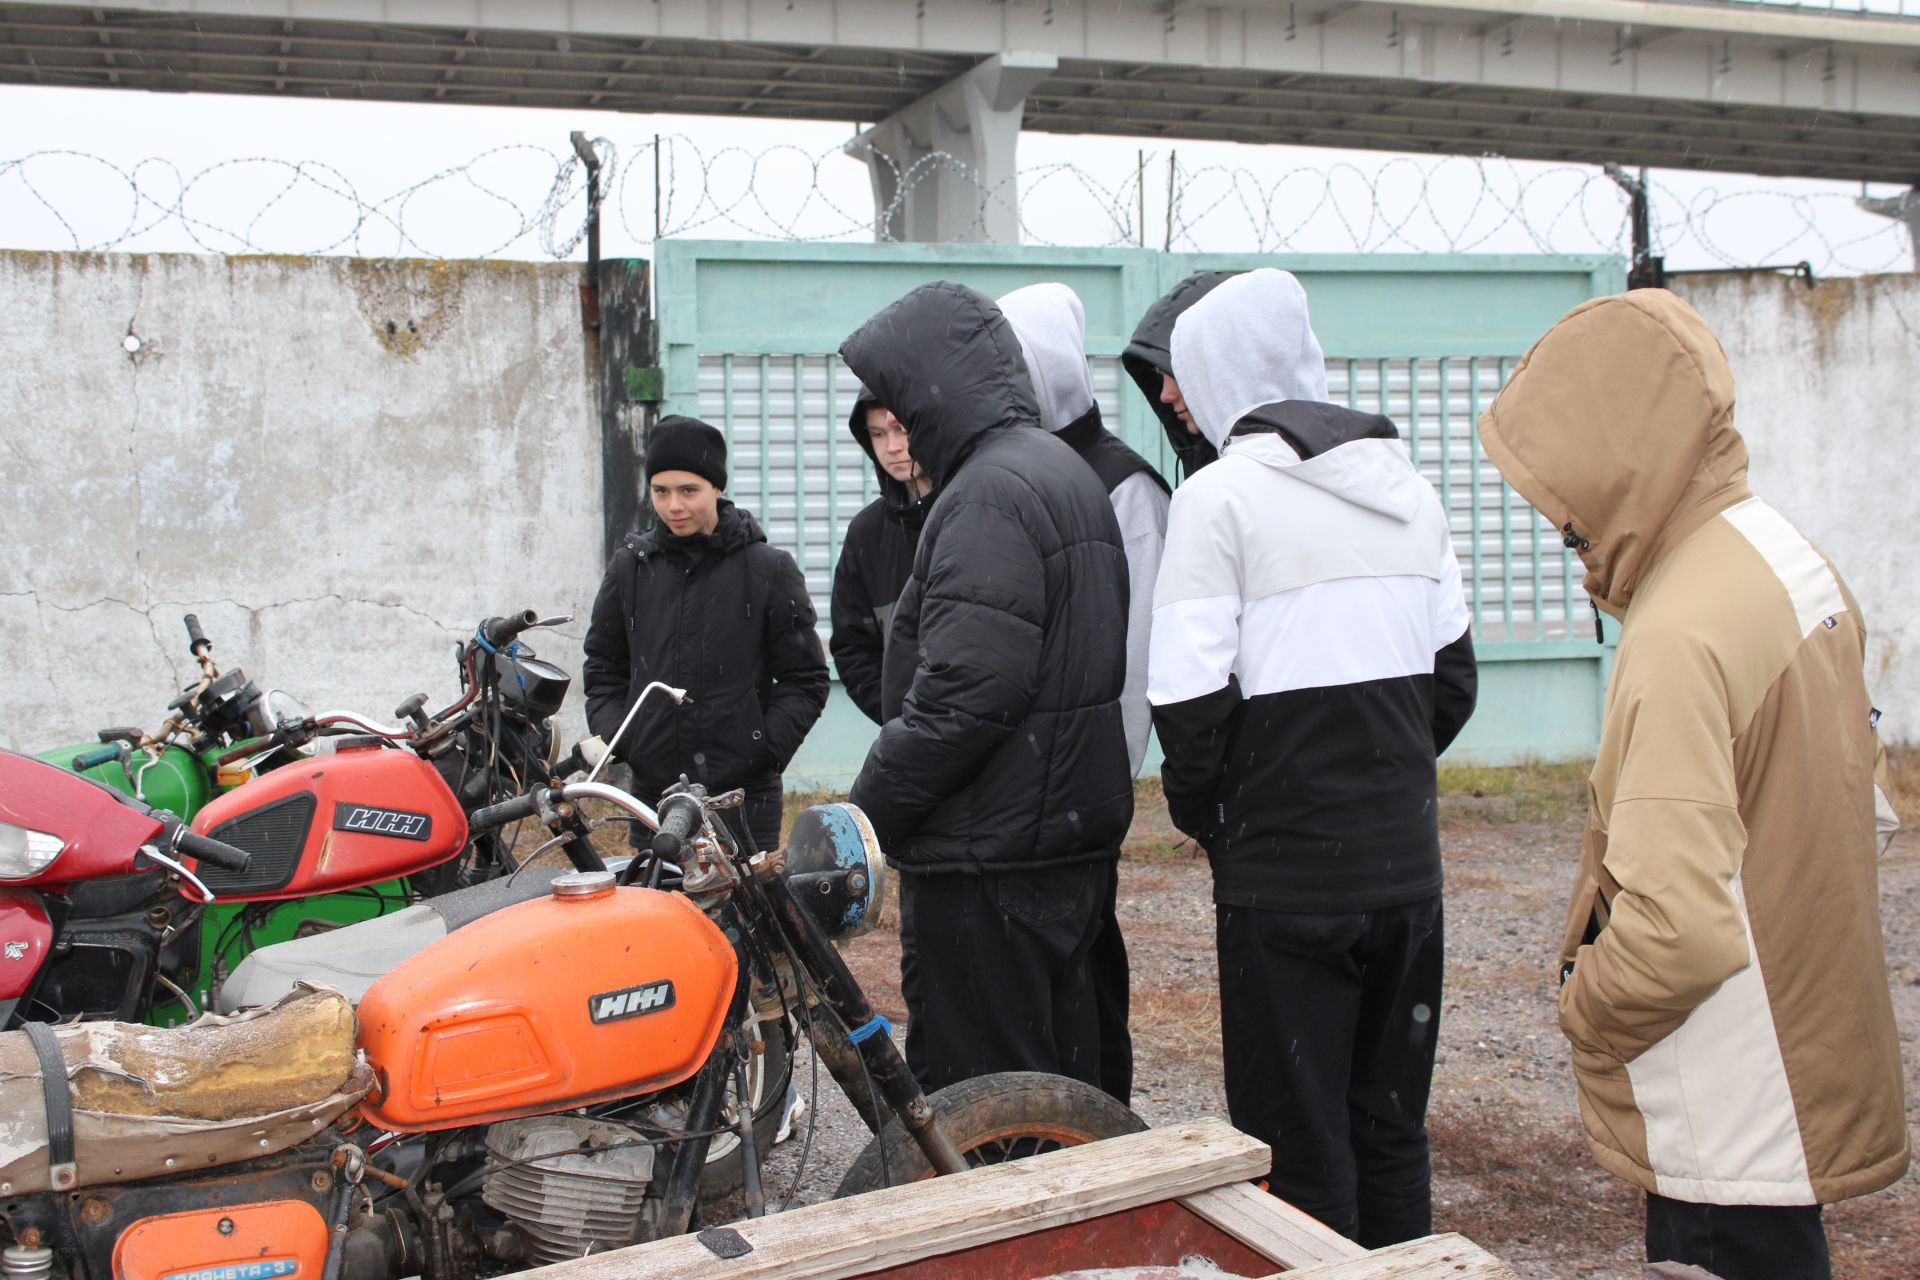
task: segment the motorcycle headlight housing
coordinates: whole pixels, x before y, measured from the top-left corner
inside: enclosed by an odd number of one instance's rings
[[[868,932],[883,919],[886,896],[886,866],[878,841],[864,812],[848,802],[811,806],[796,817],[786,841],[787,880],[794,895],[833,940],[845,940]]]
[[[56,835],[0,821],[0,880],[20,880],[35,877],[51,866],[64,850],[64,841]]]

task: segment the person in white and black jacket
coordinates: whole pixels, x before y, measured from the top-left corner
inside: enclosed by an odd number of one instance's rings
[[[1299,283],[1288,273],[1264,268],[1221,282],[1175,321],[1169,350],[1179,409],[1220,456],[1175,492],[1154,609],[1149,686],[1171,820],[1205,847],[1214,871],[1227,1095],[1234,1124],[1273,1146],[1272,1191],[1370,1248],[1430,1233],[1430,1177],[1425,1120],[1440,1006],[1443,925],[1435,761],[1470,716],[1476,690],[1469,621],[1447,519],[1432,487],[1414,469],[1390,420],[1327,404],[1324,361]]]
[[[1050,282],[1023,287],[997,300],[1017,336],[1040,410],[1041,425],[1075,450],[1101,480],[1119,524],[1128,567],[1129,599],[1126,627],[1126,677],[1121,703],[1132,776],[1139,776],[1152,726],[1146,694],[1148,643],[1151,627],[1152,599],[1166,532],[1171,487],[1148,462],[1105,427],[1093,395],[1084,342],[1084,306],[1076,294],[1065,284]],[[1129,1026],[1130,966],[1117,914],[1117,878],[1091,959],[1101,1032],[1101,1087],[1124,1105],[1131,1101],[1133,1058]]]
[[[912,455],[938,485],[894,619],[883,665],[883,725],[851,790],[901,877],[902,993],[910,1014],[905,1057],[924,1089],[1002,1070],[1045,1070],[1098,1084],[1098,1028],[1088,964],[1133,808],[1119,698],[1124,681],[1127,572],[1117,521],[1097,478],[1070,448],[1043,430],[1018,341],[994,302],[971,288],[943,281],[918,287],[868,321],[840,347],[847,365],[908,428]]]

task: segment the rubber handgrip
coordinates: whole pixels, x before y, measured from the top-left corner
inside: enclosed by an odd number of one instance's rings
[[[72,757],[71,766],[76,772],[83,772],[119,758],[121,748],[118,743],[91,748]]]
[[[190,613],[184,616],[183,621],[189,636],[190,644],[190,651],[197,651],[200,646],[204,645],[211,649],[211,643],[201,628],[197,615]]]
[[[470,835],[496,829],[510,822],[532,816],[538,812],[538,804],[534,794],[527,794],[477,810],[470,816],[468,824]]]
[[[678,861],[685,838],[691,833],[700,820],[700,807],[689,799],[675,803],[675,798],[670,798],[663,807],[667,810],[662,818],[660,827],[651,844],[651,851],[656,857],[670,861]]]
[[[182,828],[177,837],[175,845],[177,850],[192,857],[198,861],[238,873],[248,870],[251,855],[246,851],[216,839]]]
[[[487,618],[481,625],[481,633],[488,643],[497,646],[505,644],[534,624],[539,619],[535,611],[529,609],[503,617]]]

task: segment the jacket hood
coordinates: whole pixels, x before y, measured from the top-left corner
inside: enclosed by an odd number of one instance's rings
[[[1435,497],[1432,486],[1419,474],[1401,443],[1395,425],[1382,415],[1358,413],[1332,404],[1291,401],[1261,407],[1244,416],[1228,439],[1226,453],[1235,459],[1246,457],[1326,491],[1353,504],[1410,524]]]
[[[1190,475],[1217,457],[1217,450],[1205,440],[1189,432],[1170,406],[1160,402],[1161,372],[1173,369],[1170,348],[1174,323],[1192,305],[1234,274],[1229,272],[1215,271],[1191,274],[1146,310],[1122,354],[1121,363],[1147,400],[1185,472]]]
[[[979,291],[951,282],[935,282],[916,288],[872,317],[841,345],[840,354],[853,373],[907,428],[914,457],[937,484],[944,486],[984,434],[992,430],[1039,425],[1039,413],[1017,337],[999,309]]]
[[[1530,349],[1479,423],[1486,452],[1518,493],[1566,535],[1587,569],[1585,588],[1594,599],[1616,615],[1625,611],[1637,586],[1661,554],[1723,509],[1748,497],[1746,445],[1733,424],[1734,388],[1730,366],[1714,334],[1693,307],[1668,290],[1646,289],[1589,301],[1571,310]]]
[[[645,531],[627,534],[624,543],[643,559],[654,554],[694,554],[706,552],[723,555],[736,551],[752,543],[767,541],[764,530],[750,513],[738,507],[729,499],[721,498],[718,503],[718,517],[715,529],[709,534],[674,535],[657,523]]]
[[[1170,351],[1173,371],[1194,422],[1208,442],[1218,451],[1241,418],[1258,407],[1288,401],[1325,402],[1328,398],[1323,351],[1310,326],[1305,291],[1289,272],[1261,268],[1223,282],[1182,314],[1173,327]]]
[[[1025,287],[1001,297],[996,303],[1015,332],[1033,385],[1043,428],[1056,434],[1083,418],[1095,404],[1085,353],[1085,320],[1083,303],[1067,285],[1049,282]]]

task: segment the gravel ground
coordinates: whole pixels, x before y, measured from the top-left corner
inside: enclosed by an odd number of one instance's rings
[[[1444,802],[1443,845],[1447,870],[1447,989],[1430,1119],[1435,1142],[1435,1229],[1460,1231],[1500,1256],[1525,1277],[1642,1277],[1640,1193],[1594,1166],[1580,1128],[1568,1055],[1554,1016],[1553,964],[1579,844],[1582,815],[1572,802],[1530,804],[1464,795]],[[1224,1112],[1210,881],[1204,860],[1181,846],[1149,784],[1123,859],[1119,913],[1132,957],[1137,1109],[1151,1125]],[[1911,1174],[1889,1190],[1828,1210],[1836,1276],[1875,1280],[1911,1280],[1920,1275],[1920,1180]],[[1904,834],[1882,863],[1883,913],[1890,973],[1907,1069],[1910,1124],[1920,1109],[1920,836]],[[787,1197],[800,1170],[795,1204],[826,1200],[869,1136],[824,1069],[812,1114],[813,1146],[801,1170],[802,1133],[774,1149],[765,1184],[776,1206]],[[846,956],[877,1007],[899,1026],[906,1020],[898,988],[898,939],[884,928],[849,945]],[[811,1057],[802,1049],[795,1072],[803,1097],[812,1091]]]

